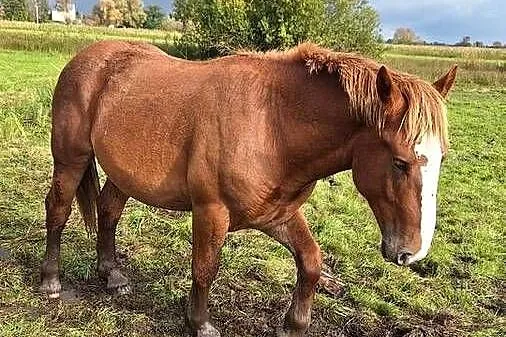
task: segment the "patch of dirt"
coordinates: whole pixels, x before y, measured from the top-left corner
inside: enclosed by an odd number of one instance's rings
[[[11,255],[10,251],[8,251],[8,250],[1,247],[0,248],[0,260],[5,260],[9,259]]]
[[[60,294],[60,297],[59,297],[61,301],[69,303],[76,302],[80,301],[82,295],[80,294],[78,290],[74,289],[63,289]]]
[[[437,274],[438,264],[434,261],[428,260],[426,259],[413,264],[409,266],[410,269],[416,273],[421,277],[425,278],[428,277],[432,277],[436,275]]]

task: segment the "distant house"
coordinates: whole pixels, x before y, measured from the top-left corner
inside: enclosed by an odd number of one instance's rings
[[[64,23],[69,22],[74,22],[76,19],[76,8],[75,4],[69,4],[68,9],[68,11],[61,11],[57,9],[53,9],[51,12],[51,21],[56,22],[60,22]]]

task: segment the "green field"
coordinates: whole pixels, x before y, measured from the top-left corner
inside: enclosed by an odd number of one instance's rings
[[[431,80],[448,70],[447,64],[458,63],[465,69],[449,101],[451,147],[442,171],[439,196],[438,226],[430,256],[411,267],[403,268],[384,262],[378,248],[379,230],[367,205],[357,193],[348,173],[337,175],[333,184],[322,180],[303,209],[323,250],[326,268],[344,283],[344,290],[338,297],[321,290],[317,293],[309,336],[504,336],[506,299],[505,242],[506,108],[505,51],[487,50],[475,57],[458,50],[397,48],[387,50],[384,63],[417,73]],[[43,200],[49,186],[52,166],[49,148],[49,114],[52,91],[59,73],[73,52],[67,43],[65,27],[46,30],[49,35],[60,35],[65,47],[60,50],[56,41],[52,48],[29,48],[22,44],[13,44],[16,34],[4,40],[4,32],[19,28],[0,22],[0,336],[186,336],[184,309],[191,282],[191,214],[162,211],[130,201],[119,225],[118,238],[120,257],[134,286],[134,293],[127,298],[109,295],[95,271],[95,238],[87,235],[78,212],[74,212],[64,233],[62,248],[62,281],[64,289],[61,300],[50,301],[37,292],[39,281],[38,270],[45,244]],[[277,243],[254,231],[230,234],[222,253],[222,265],[211,295],[212,316],[223,337],[271,336],[288,305],[295,278],[295,266],[290,254]],[[86,29],[82,35],[149,40],[158,38],[141,31],[114,30],[103,34],[104,29]],[[34,36],[26,26],[21,36]],[[466,68],[466,62],[477,66]]]

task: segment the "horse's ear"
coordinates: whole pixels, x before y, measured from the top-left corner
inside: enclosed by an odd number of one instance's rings
[[[381,66],[377,74],[376,81],[377,90],[379,97],[383,103],[387,103],[390,100],[394,90],[394,84],[392,80],[391,76],[389,72],[385,66]]]
[[[433,85],[440,94],[445,98],[453,85],[455,81],[458,66],[454,65],[449,71],[448,73],[433,83]]]

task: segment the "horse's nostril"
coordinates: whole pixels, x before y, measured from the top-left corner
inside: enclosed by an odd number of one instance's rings
[[[411,253],[406,251],[403,251],[397,254],[397,264],[400,265],[408,265],[409,263],[409,259],[412,255]]]

